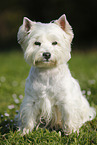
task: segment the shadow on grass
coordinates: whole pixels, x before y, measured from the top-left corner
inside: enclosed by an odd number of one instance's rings
[[[1,117],[0,130],[1,135],[3,135],[10,132],[10,130],[14,132],[18,129],[17,128],[14,120],[8,119],[2,119],[2,115]]]
[[[3,115],[1,115],[0,129],[1,136],[2,135],[9,133],[11,130],[14,134],[15,131],[18,131],[18,129],[15,121],[11,119],[7,118],[9,119],[4,119]],[[39,128],[43,129],[44,131],[46,129],[50,132],[54,131],[58,132],[56,133],[61,132],[61,136],[64,136],[64,132],[62,130],[58,125],[56,129],[55,125],[53,128],[50,128],[50,124],[49,123],[46,127],[46,124],[44,120],[43,123],[42,123],[37,127],[36,127],[32,130],[35,131]]]

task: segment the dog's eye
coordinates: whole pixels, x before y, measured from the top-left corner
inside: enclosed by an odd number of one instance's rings
[[[53,44],[51,45],[57,45],[57,42],[55,41],[51,43]]]
[[[41,44],[41,43],[37,41],[33,44],[40,46]]]

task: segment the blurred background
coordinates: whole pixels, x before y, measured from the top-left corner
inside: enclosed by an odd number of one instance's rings
[[[97,47],[97,1],[95,0],[48,0],[1,0],[0,5],[0,51],[3,51],[20,48],[17,42],[17,34],[19,26],[22,24],[23,18],[25,16],[34,21],[40,21],[44,23],[48,23],[52,20],[58,19],[61,15],[65,13],[67,17],[67,19],[73,28],[73,29],[75,36],[73,42],[73,48],[77,49],[81,49],[85,50],[90,49],[96,49]]]

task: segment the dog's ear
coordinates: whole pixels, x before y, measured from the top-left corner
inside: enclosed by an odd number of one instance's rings
[[[23,45],[24,39],[25,41],[25,36],[29,36],[27,35],[29,34],[31,29],[35,27],[33,26],[37,23],[33,21],[32,21],[26,17],[24,17],[23,20],[23,25],[20,26],[17,37],[18,41],[19,44]],[[22,47],[24,51],[26,48],[23,48],[26,46],[22,46]]]
[[[65,14],[63,15],[57,20],[56,19],[54,23],[60,26],[70,37],[68,38],[70,38],[70,42],[71,42],[74,36],[72,29],[72,28],[66,18],[66,15]]]
[[[36,22],[31,21],[31,20],[26,17],[24,17],[23,21],[23,25],[24,29],[26,32],[30,31],[30,30],[32,27]]]

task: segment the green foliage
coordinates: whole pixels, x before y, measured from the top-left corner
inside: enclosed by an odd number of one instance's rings
[[[23,58],[23,54],[20,52],[18,52],[14,51],[16,52],[5,53],[1,53],[0,56],[0,117],[1,115],[0,122],[0,145],[53,145],[65,145],[63,144],[70,145],[91,145],[97,144],[97,116],[94,120],[83,125],[80,129],[79,136],[77,133],[73,133],[67,137],[61,130],[57,131],[52,131],[47,129],[39,128],[38,130],[34,129],[32,132],[27,135],[23,136],[21,136],[19,132],[17,132],[16,126],[14,121],[14,117],[17,113],[20,106],[20,104],[24,95],[25,81],[28,75],[30,67],[26,64]],[[87,98],[91,105],[95,107],[97,111],[97,96],[96,98],[97,92],[97,52],[92,52],[87,54],[81,53],[74,53],[73,52],[71,62],[70,60],[69,65],[72,75],[77,79],[78,79],[84,94]]]

